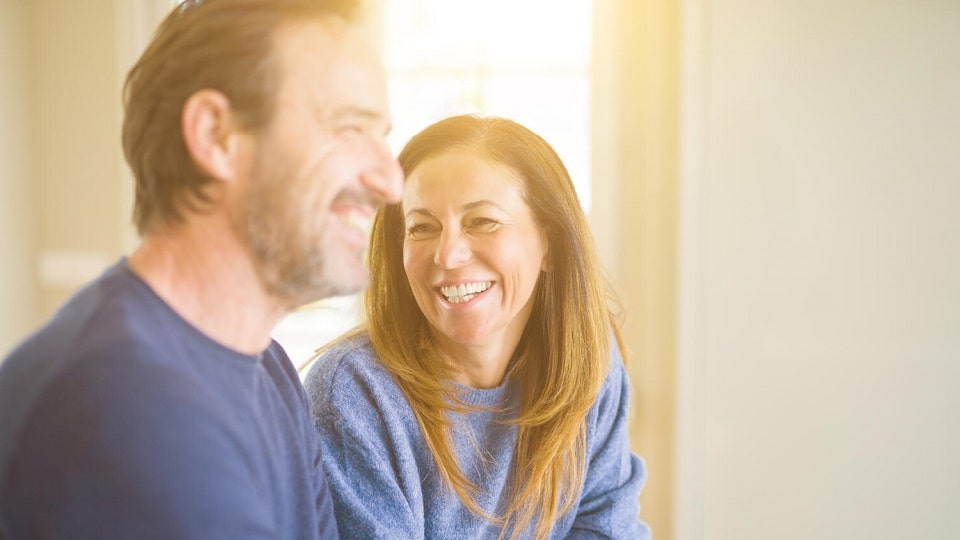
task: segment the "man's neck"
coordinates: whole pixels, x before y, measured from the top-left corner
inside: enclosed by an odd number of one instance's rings
[[[147,234],[140,245],[127,260],[131,270],[148,284],[151,289],[185,320],[211,339],[229,348],[245,354],[259,354],[270,344],[270,332],[286,311],[279,301],[266,293],[257,275],[251,260],[231,230],[225,227],[217,227],[217,220],[213,219],[200,227],[182,226],[156,233]]]

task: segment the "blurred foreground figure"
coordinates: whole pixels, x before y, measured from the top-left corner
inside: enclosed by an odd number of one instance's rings
[[[368,283],[363,261],[368,232],[364,226],[380,204],[399,200],[403,174],[384,143],[389,123],[383,68],[355,25],[352,2],[329,0],[195,0],[173,9],[125,83],[124,153],[137,181],[134,219],[143,240],[137,249],[75,295],[48,324],[14,350],[0,367],[0,537],[9,540],[24,538],[88,538],[304,539],[337,537],[329,490],[320,465],[320,447],[298,375],[282,348],[268,336],[276,322],[292,308],[324,297],[356,292]]]

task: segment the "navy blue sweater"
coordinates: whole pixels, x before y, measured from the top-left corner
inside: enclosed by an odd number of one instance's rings
[[[46,326],[21,345],[0,366],[0,538],[111,538],[284,539],[337,538],[331,499],[320,465],[319,444],[309,415],[306,397],[291,362],[276,341],[259,356],[244,355],[213,342],[182,319],[121,261],[76,295]]]

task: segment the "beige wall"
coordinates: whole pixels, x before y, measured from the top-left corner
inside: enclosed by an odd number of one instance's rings
[[[2,223],[2,254],[9,263],[0,267],[0,347],[5,351],[48,318],[77,287],[92,279],[130,246],[128,221],[130,193],[119,141],[121,111],[120,92],[122,49],[128,48],[130,32],[116,14],[115,5],[124,6],[123,0],[87,0],[83,2],[2,0],[0,15],[0,59],[4,76],[0,92],[0,107],[4,121],[0,126],[0,219]],[[148,0],[126,1],[129,5],[140,5]]]
[[[633,392],[630,425],[632,449],[645,459],[649,476],[641,496],[641,516],[658,539],[673,538],[673,492],[676,365],[677,191],[679,64],[679,4],[672,0],[596,0],[593,105],[594,204],[591,221],[603,261],[621,296],[624,318],[624,336],[627,348],[627,366]]]
[[[950,0],[845,0],[840,2],[709,0],[685,1],[682,163],[681,289],[676,539],[737,540],[955,538],[960,527],[960,432],[955,416],[960,407],[960,239],[960,3]]]
[[[35,234],[35,218],[33,188],[30,179],[30,143],[32,126],[30,120],[31,95],[29,54],[27,25],[29,20],[27,3],[20,0],[0,0],[0,218],[0,257],[4,262],[0,267],[0,356],[6,353],[20,338],[31,330],[36,322],[36,286],[34,282],[33,245]]]
[[[87,0],[83,2],[63,2],[59,0],[33,0],[32,5],[31,45],[34,68],[34,165],[36,193],[39,200],[37,258],[39,262],[40,296],[39,313],[45,317],[52,313],[78,285],[86,282],[121,253],[120,215],[121,211],[119,162],[120,90],[117,85],[115,24],[112,0]]]

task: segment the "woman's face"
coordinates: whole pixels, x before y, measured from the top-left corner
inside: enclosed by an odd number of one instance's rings
[[[469,150],[455,150],[424,160],[410,173],[404,187],[402,200],[405,228],[403,251],[404,266],[412,291],[421,310],[439,337],[463,346],[505,346],[512,350],[518,342],[532,310],[534,294],[541,270],[545,267],[546,241],[521,193],[521,181],[511,170]]]

